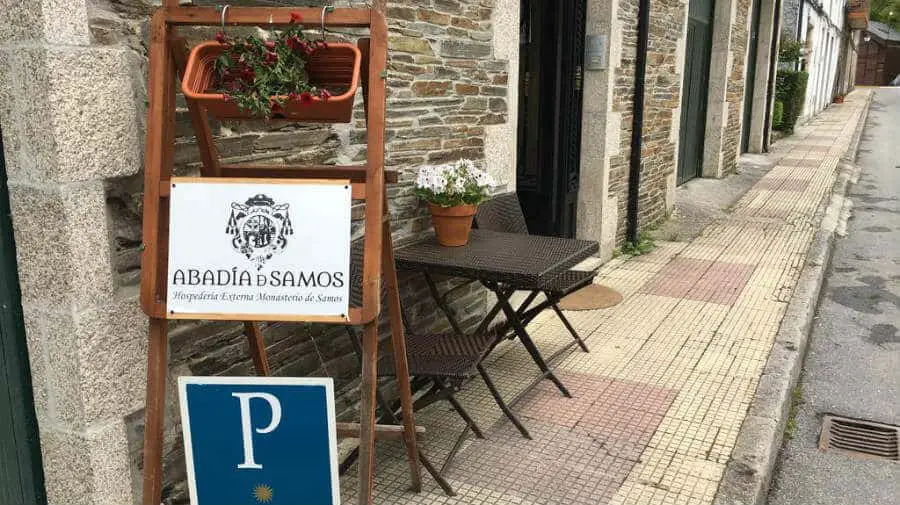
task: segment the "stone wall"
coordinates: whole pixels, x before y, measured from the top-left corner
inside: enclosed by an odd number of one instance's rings
[[[125,503],[139,486],[146,321],[137,305],[140,265],[143,135],[146,107],[147,36],[149,15],[158,0],[53,0],[25,3],[0,0],[0,107],[32,365],[50,503]],[[390,41],[387,166],[401,171],[401,183],[388,188],[397,243],[413,240],[430,231],[428,214],[412,193],[411,181],[418,166],[466,157],[491,164],[487,167],[502,184],[514,182],[515,166],[507,148],[486,155],[485,144],[506,146],[496,135],[509,129],[510,107],[510,62],[495,57],[495,32],[517,33],[518,4],[488,0],[401,0],[389,2]],[[322,127],[297,126],[284,123],[212,123],[219,154],[226,161],[260,160],[341,163],[365,159],[362,111],[358,109],[354,124]],[[349,338],[342,328],[274,323],[264,329],[272,368],[277,375],[331,376],[337,379],[339,416],[355,416],[358,369]],[[172,323],[170,335],[170,375],[251,374],[252,368],[241,328],[230,323]],[[173,504],[185,502],[184,475],[175,404],[170,404],[167,428],[165,499]],[[406,308],[416,328],[446,326],[418,277],[405,275],[400,279]],[[199,157],[180,96],[174,172],[185,176],[198,172]],[[467,324],[484,311],[485,292],[470,287],[455,293],[450,303]],[[268,1],[269,5],[322,6],[323,1]],[[183,31],[191,39],[209,38],[215,29]],[[363,216],[363,205],[354,206],[355,219]],[[443,288],[457,284],[455,279],[443,279]],[[233,0],[231,6],[261,2]],[[361,226],[356,221],[353,235],[361,236]]]
[[[783,0],[781,7],[782,11],[781,24],[781,33],[784,40],[798,40],[799,36],[798,31],[800,27],[800,18],[801,4],[807,0]]]
[[[639,194],[639,229],[651,228],[665,219],[669,202],[668,194],[673,185],[677,159],[677,135],[673,135],[673,130],[678,128],[683,69],[679,51],[684,39],[686,4],[680,0],[658,0],[651,3],[651,20],[646,72],[641,176]],[[620,137],[620,150],[610,158],[610,181],[609,192],[617,198],[617,215],[616,242],[620,245],[625,241],[626,230],[633,113],[635,59],[637,48],[638,0],[620,0],[617,20],[621,29],[621,59],[614,78],[615,86],[613,92],[612,111],[621,116]]]

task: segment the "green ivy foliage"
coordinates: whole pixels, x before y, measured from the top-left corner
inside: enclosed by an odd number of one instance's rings
[[[793,133],[794,127],[803,109],[806,93],[808,77],[808,73],[803,71],[783,70],[779,70],[776,79],[776,101],[783,103],[783,111],[781,124],[779,125],[778,129],[789,134]]]
[[[780,100],[776,100],[773,107],[772,122],[772,128],[778,130],[779,130],[783,122],[784,104]]]
[[[781,40],[779,48],[779,61],[785,63],[795,63],[802,57],[803,44],[797,41],[791,40]]]

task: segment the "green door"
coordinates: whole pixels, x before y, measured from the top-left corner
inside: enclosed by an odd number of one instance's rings
[[[690,0],[686,47],[686,56],[682,97],[677,183],[681,184],[689,180],[702,175],[702,168],[705,132],[713,20],[713,0]]]
[[[19,293],[14,241],[12,232],[2,143],[0,139],[0,505],[42,505],[46,503],[36,420],[34,410],[30,372]]]

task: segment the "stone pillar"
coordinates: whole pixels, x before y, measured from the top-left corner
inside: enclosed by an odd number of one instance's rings
[[[778,25],[779,19],[776,0],[761,0],[760,5],[760,22],[754,83],[746,83],[754,87],[753,91],[751,124],[744,126],[750,128],[748,151],[752,153],[763,153],[767,134],[766,127],[766,116],[769,109],[769,92],[770,72],[772,61],[772,49],[773,45],[777,46],[779,42],[778,37],[779,30]]]
[[[729,118],[728,87],[734,59],[731,49],[732,30],[736,8],[736,0],[719,0],[714,4],[713,38],[711,51],[706,124],[702,173],[703,177],[719,178],[723,176],[723,153],[724,139]]]
[[[508,120],[503,123],[485,127],[485,165],[501,183],[506,183],[506,191],[515,191],[517,168],[517,151],[519,58],[519,29],[520,5],[518,0],[497,0],[492,15],[493,34],[492,43],[494,58],[508,61],[507,83],[503,83],[507,88],[506,100],[503,104]],[[491,101],[491,109],[493,110],[495,101]],[[498,104],[503,100],[496,100]]]
[[[141,165],[141,110],[135,100],[135,83],[141,81],[138,56],[130,49],[118,46],[92,47],[88,25],[88,0],[0,0],[0,126],[3,136],[22,296],[49,504],[126,504],[133,500],[124,416],[140,409],[143,397],[146,322],[133,296],[118,289],[111,265],[112,251],[106,205],[106,180],[138,173]]]
[[[611,258],[615,248],[617,221],[617,197],[609,193],[610,179],[610,158],[620,153],[622,113],[613,111],[612,96],[615,85],[615,69],[621,65],[621,24],[617,17],[620,1],[588,0],[586,27],[586,35],[607,35],[607,69],[584,72],[583,91],[583,106],[580,184],[578,200],[577,236],[581,238],[598,241],[600,245],[600,257],[604,260]]]

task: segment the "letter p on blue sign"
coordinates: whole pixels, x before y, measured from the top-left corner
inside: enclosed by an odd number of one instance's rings
[[[189,488],[192,505],[340,505],[333,383],[332,379],[251,377],[179,377],[179,390]]]

